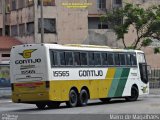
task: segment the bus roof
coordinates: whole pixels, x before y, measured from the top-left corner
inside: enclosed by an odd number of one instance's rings
[[[44,46],[50,49],[54,49],[67,50],[73,50],[88,51],[105,51],[120,52],[139,52],[143,53],[144,52],[140,50],[128,49],[122,49],[112,48],[108,46],[93,45],[77,44],[67,44],[63,45],[59,44],[52,44],[44,43],[42,44],[26,44],[22,45],[14,46],[11,48],[21,47],[36,46]]]

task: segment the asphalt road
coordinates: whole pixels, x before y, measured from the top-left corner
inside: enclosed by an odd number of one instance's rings
[[[90,100],[88,106],[85,107],[67,108],[64,103],[57,109],[52,109],[46,108],[45,110],[41,110],[37,109],[35,105],[27,104],[22,104],[12,103],[10,99],[0,99],[0,120],[129,120],[127,119],[134,120],[160,120],[160,96],[154,95],[150,95],[147,97],[140,97],[137,101],[133,102],[127,102],[123,99],[114,99],[110,102],[106,104],[104,104],[98,100]],[[139,114],[144,114],[143,116]]]
[[[52,109],[46,108],[45,110],[41,110],[37,109],[35,105],[27,104],[16,103],[12,103],[11,100],[7,99],[8,100],[0,100],[0,113],[7,113],[7,112],[11,113],[30,114],[121,114],[125,113],[130,114],[139,114],[143,113],[148,114],[156,114],[154,113],[160,114],[160,96],[150,96],[146,97],[141,97],[137,100],[139,101],[131,102],[127,102],[123,99],[114,99],[110,102],[106,104],[103,103],[98,100],[90,100],[88,106],[84,107],[68,108],[67,108],[63,102],[60,107],[61,108],[56,109]]]

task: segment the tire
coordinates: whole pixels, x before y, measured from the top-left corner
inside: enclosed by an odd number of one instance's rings
[[[46,104],[48,105],[47,106],[50,108],[58,108],[60,106],[60,102],[50,102]]]
[[[78,105],[81,106],[86,106],[88,102],[89,96],[88,92],[84,89],[82,89],[79,96]]]
[[[131,96],[124,98],[128,101],[136,101],[138,99],[139,93],[137,88],[133,86],[131,90]]]
[[[77,92],[73,89],[71,89],[69,95],[69,101],[66,102],[66,105],[69,107],[76,107],[78,102],[78,96]]]
[[[110,102],[111,98],[100,98],[100,99],[103,103],[107,103]]]
[[[37,103],[36,105],[38,109],[45,109],[46,105],[45,103]]]

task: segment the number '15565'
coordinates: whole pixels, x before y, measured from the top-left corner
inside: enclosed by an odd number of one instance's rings
[[[68,77],[69,75],[69,71],[53,71],[53,76],[56,77]]]

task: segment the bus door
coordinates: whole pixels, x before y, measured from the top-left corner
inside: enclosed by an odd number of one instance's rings
[[[140,72],[140,76],[143,83],[147,84],[148,82],[148,78],[147,65],[144,54],[142,53],[138,53],[138,59]]]

